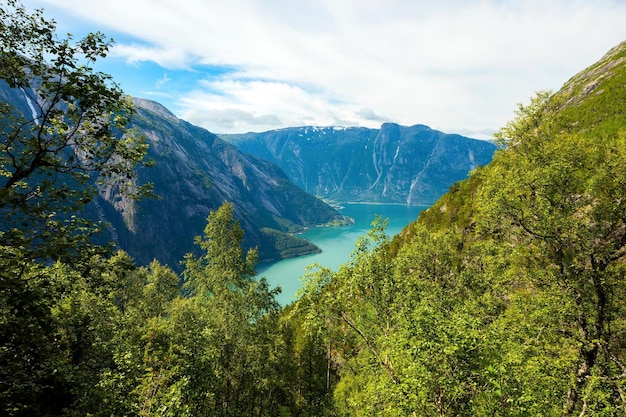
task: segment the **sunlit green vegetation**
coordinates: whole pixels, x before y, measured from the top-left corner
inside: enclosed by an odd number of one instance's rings
[[[517,116],[498,133],[501,147],[490,164],[472,173],[390,242],[378,224],[357,248],[351,261],[335,273],[323,268],[311,271],[296,310],[305,318],[306,329],[326,342],[340,377],[333,391],[335,411],[340,415],[454,416],[465,415],[519,416],[534,415],[618,416],[626,412],[625,278],[626,230],[626,136],[622,105],[625,95],[618,80],[626,74],[623,66],[610,65],[611,71],[600,76],[593,72],[595,93],[580,100],[572,83],[555,95],[543,91],[518,109]],[[623,44],[604,60],[603,66],[620,59],[626,48]],[[578,81],[587,86],[590,80],[583,77]]]
[[[21,6],[10,0],[2,11],[1,61],[6,82],[21,93],[32,94],[29,65],[40,65],[22,55],[38,51],[53,58],[50,77],[42,65],[35,68],[46,81],[43,93],[56,98],[59,108],[76,110],[76,117],[62,118],[54,106],[36,122],[6,104],[2,104],[0,262],[0,414],[10,416],[373,416],[621,416],[626,414],[626,309],[626,135],[622,109],[626,94],[622,88],[624,44],[607,58],[611,71],[599,77],[594,65],[594,93],[580,98],[589,80],[584,77],[557,94],[539,93],[499,132],[500,148],[491,164],[475,171],[393,240],[385,234],[385,219],[376,219],[370,233],[359,240],[351,260],[336,271],[313,265],[306,275],[299,301],[281,308],[266,281],[254,279],[257,250],[242,250],[243,233],[228,202],[209,215],[203,234],[196,239],[199,252],[184,257],[182,275],[155,261],[141,268],[126,254],[92,244],[88,239],[97,225],[68,213],[83,206],[94,194],[84,173],[105,175],[103,180],[132,179],[132,166],[142,163],[143,142],[121,135],[128,103],[111,81],[76,63],[79,56],[91,60],[105,55],[109,44],[99,35],[74,43],[51,36],[55,28],[39,11],[29,16]],[[100,154],[61,145],[80,142],[104,153]],[[63,79],[86,80],[81,89],[69,89]],[[119,193],[138,191],[122,182]]]

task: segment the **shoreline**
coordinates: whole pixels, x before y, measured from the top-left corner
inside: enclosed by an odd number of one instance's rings
[[[403,203],[383,202],[364,202],[354,201],[351,201],[347,202],[342,202],[339,204],[360,205],[391,205],[396,206],[415,207],[430,206],[427,204],[407,204]]]
[[[366,201],[345,201],[329,200],[318,196],[317,198],[319,198],[327,204],[336,209],[340,210],[344,208],[344,205],[390,205],[394,206],[417,207],[430,207],[433,203],[410,204],[395,202]]]

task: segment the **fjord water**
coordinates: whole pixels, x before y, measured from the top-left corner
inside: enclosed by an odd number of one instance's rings
[[[346,204],[340,212],[355,219],[355,223],[347,226],[314,228],[300,235],[315,244],[321,249],[322,253],[287,259],[274,263],[257,266],[258,277],[266,277],[271,287],[281,286],[282,292],[276,299],[283,305],[290,304],[301,285],[300,277],[305,274],[306,267],[314,263],[336,270],[344,263],[348,261],[358,238],[366,234],[371,228],[371,224],[377,215],[388,219],[387,234],[391,237],[399,233],[407,225],[418,218],[419,213],[427,207],[423,206],[389,205],[385,204]]]

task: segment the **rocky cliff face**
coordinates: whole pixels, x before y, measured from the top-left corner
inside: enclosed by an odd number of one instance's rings
[[[273,162],[280,166],[291,180],[311,194],[340,201],[399,203],[413,205],[429,205],[438,199],[453,183],[466,177],[471,170],[490,161],[495,148],[492,143],[437,131],[423,125],[407,127],[387,122],[380,129],[328,127],[324,128],[310,127],[290,128],[260,133],[250,133],[239,135],[222,135],[224,139],[234,144],[241,150]]]
[[[134,99],[137,111],[134,117],[132,129],[146,137],[150,146],[148,156],[156,162],[155,167],[140,169],[139,179],[142,183],[151,182],[159,198],[135,202],[125,200],[103,188],[91,209],[110,224],[109,235],[143,265],[155,258],[176,268],[186,252],[194,251],[193,238],[202,233],[208,214],[227,201],[234,203],[236,217],[245,231],[245,244],[250,247],[258,246],[261,260],[279,259],[285,255],[285,246],[298,246],[298,251],[288,251],[291,256],[314,252],[318,248],[287,235],[311,226],[344,220],[338,212],[293,184],[276,165],[240,151],[211,133],[177,118],[160,104],[148,100]],[[292,243],[285,245],[287,238]]]
[[[227,201],[234,203],[236,217],[245,231],[245,245],[258,248],[261,260],[274,260],[314,252],[317,248],[288,234],[312,226],[346,221],[341,214],[311,194],[342,201],[389,202],[408,204],[430,204],[454,182],[466,176],[474,166],[488,162],[494,147],[488,143],[434,131],[425,126],[405,127],[386,123],[381,129],[349,128],[293,128],[270,132],[229,137],[241,150],[205,130],[177,118],[160,104],[147,100],[135,99],[137,110],[131,129],[146,137],[150,146],[148,155],[157,165],[152,168],[140,168],[138,176],[141,183],[151,182],[159,198],[137,202],[124,199],[110,189],[101,188],[97,197],[88,207],[90,217],[102,220],[110,225],[104,238],[114,240],[142,265],[155,258],[176,268],[186,252],[194,251],[193,238],[202,233],[208,214]],[[27,115],[35,108],[25,95],[2,84],[0,88],[0,100],[11,104],[20,113]]]

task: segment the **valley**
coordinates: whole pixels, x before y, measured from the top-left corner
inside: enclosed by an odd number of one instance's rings
[[[316,127],[308,126],[288,128],[266,132],[235,135],[220,135],[224,140],[235,145],[241,150],[274,163],[280,167],[293,182],[307,192],[320,197],[343,202],[386,203],[410,205],[430,205],[446,192],[452,184],[467,177],[472,170],[489,162],[496,148],[493,143],[435,130],[425,125],[402,126],[395,123],[383,123],[379,129],[356,127]]]
[[[271,263],[259,264],[257,268],[257,277],[266,277],[271,287],[280,286],[282,292],[275,298],[284,306],[292,303],[302,283],[301,279],[309,265],[316,264],[336,270],[343,264],[349,261],[358,239],[366,235],[371,230],[371,224],[377,216],[388,221],[386,232],[390,238],[401,232],[407,225],[416,220],[419,214],[427,206],[410,206],[394,204],[374,204],[352,203],[343,205],[340,210],[342,214],[354,219],[354,223],[349,225],[334,227],[323,227],[310,229],[299,235],[321,249],[321,253],[286,259]]]
[[[626,416],[626,41],[615,45],[598,60],[569,78],[558,91],[538,90],[488,142],[440,131],[422,124],[400,125],[362,103],[342,102],[341,95],[329,95],[329,102],[312,102],[292,84],[280,83],[283,93],[272,97],[266,89],[255,99],[289,108],[293,99],[325,113],[342,105],[347,110],[323,120],[366,120],[381,127],[291,126],[262,106],[258,109],[194,107],[196,119],[233,126],[233,116],[256,126],[270,122],[281,129],[219,136],[178,116],[157,101],[127,96],[111,76],[96,70],[95,61],[121,52],[99,31],[80,38],[58,34],[56,22],[39,9],[30,11],[17,0],[8,0],[0,10],[0,415],[9,417],[144,416],[288,417],[407,416],[444,417],[486,416],[609,417]],[[260,68],[220,67],[224,61],[207,60],[209,77],[193,85],[211,89],[211,97],[228,106],[215,80],[240,92],[251,85],[238,82]],[[420,90],[431,109],[440,95],[458,101],[463,91],[435,84]],[[372,98],[373,84],[359,82],[354,70],[349,75],[364,100]],[[457,71],[432,69],[447,85]],[[142,62],[130,62],[136,77],[149,74]],[[143,19],[171,40],[174,34],[142,15]],[[266,13],[253,29],[274,29]],[[329,94],[330,89],[306,83],[310,94]],[[359,66],[363,73],[380,68],[366,52],[368,66]],[[184,7],[164,0],[169,16]],[[158,89],[170,81],[160,66]],[[343,60],[332,61],[332,74],[338,73]],[[489,81],[499,71],[496,66],[485,72]],[[262,61],[274,58],[262,50]],[[237,35],[249,28],[240,23]]]
[[[224,140],[210,132],[179,119],[159,103],[135,98],[136,111],[130,129],[144,137],[148,145],[148,158],[155,162],[155,167],[138,169],[138,181],[152,184],[157,198],[135,202],[101,187],[95,203],[88,207],[93,216],[110,224],[108,237],[144,266],[154,258],[179,271],[183,255],[194,250],[193,239],[200,235],[208,214],[225,202],[233,202],[235,216],[245,231],[244,246],[258,248],[260,262],[270,262],[319,252],[320,248],[300,238],[299,233],[311,228],[347,224],[352,221],[322,200],[397,204],[411,206],[432,204],[455,182],[464,178],[479,165],[488,163],[495,149],[492,143],[435,131],[423,125],[407,127],[387,123],[380,130],[359,128],[296,128],[259,134],[265,142],[250,135]],[[282,157],[271,156],[247,143],[263,143]],[[309,136],[298,132],[309,132]]]

